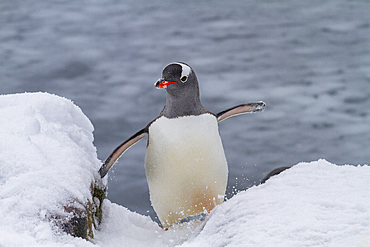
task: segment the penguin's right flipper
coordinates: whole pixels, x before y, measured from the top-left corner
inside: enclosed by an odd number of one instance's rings
[[[147,135],[148,135],[148,129],[144,128],[129,138],[117,147],[105,161],[101,168],[99,169],[99,173],[102,179],[105,176],[113,165],[126,150],[139,141]]]
[[[265,107],[266,104],[264,102],[260,101],[260,102],[244,104],[238,105],[216,114],[217,120],[219,122],[220,122],[230,117],[237,115],[248,113],[263,111]]]

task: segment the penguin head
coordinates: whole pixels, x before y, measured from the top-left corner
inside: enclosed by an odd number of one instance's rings
[[[186,94],[186,91],[191,91],[195,90],[196,94],[198,94],[199,89],[197,80],[196,76],[194,72],[190,66],[182,62],[175,62],[168,65],[164,68],[162,72],[162,77],[154,84],[158,89],[165,88],[169,94],[173,95],[177,95]]]

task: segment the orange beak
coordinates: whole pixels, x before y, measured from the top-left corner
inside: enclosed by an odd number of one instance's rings
[[[160,89],[165,88],[169,85],[174,83],[178,83],[174,81],[167,81],[163,79],[159,79],[155,84],[156,87]]]

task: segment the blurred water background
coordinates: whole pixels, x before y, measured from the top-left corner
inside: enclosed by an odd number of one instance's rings
[[[370,2],[341,0],[321,1],[124,1],[105,0],[73,1],[35,1],[1,0],[0,8],[0,94],[45,91],[72,99],[90,119],[95,127],[95,142],[99,159],[104,160],[115,147],[157,116],[165,104],[165,90],[155,90],[153,84],[161,75],[162,67],[173,61],[184,61],[192,66],[199,79],[203,105],[210,111],[215,113],[237,104],[262,100],[267,103],[266,112],[235,117],[220,123],[220,131],[229,165],[229,178],[228,197],[258,183],[264,175],[276,167],[293,165],[301,161],[310,161],[322,158],[337,164],[369,164],[370,151]],[[125,152],[110,174],[108,198],[135,211],[155,217],[150,204],[144,169],[145,140]]]

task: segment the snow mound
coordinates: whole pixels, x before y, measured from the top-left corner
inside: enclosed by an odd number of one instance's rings
[[[87,117],[82,113],[81,109],[76,106],[69,100],[57,96],[44,93],[26,93],[28,94],[4,95],[0,96],[0,138],[0,245],[8,246],[19,245],[38,245],[45,242],[46,246],[53,242],[54,234],[53,225],[49,221],[51,216],[61,216],[66,215],[64,208],[68,203],[81,202],[87,202],[91,197],[90,187],[100,165],[93,142],[93,126]]]
[[[64,213],[62,207],[71,197],[81,201],[91,200],[90,183],[94,180],[101,163],[96,156],[96,150],[93,144],[93,126],[80,109],[67,99],[44,93],[5,95],[0,98],[0,246],[143,246],[294,246],[370,246],[370,166],[340,166],[321,160],[308,163],[300,163],[272,178],[262,185],[256,186],[238,194],[213,210],[207,220],[201,223],[194,222],[177,226],[165,232],[148,217],[130,211],[105,199],[103,206],[103,221],[91,242],[62,233],[49,221],[47,216]]]
[[[370,166],[338,166],[322,160],[309,163],[300,163],[277,176],[273,177],[264,184],[249,189],[240,193],[215,209],[201,233],[193,240],[183,246],[312,246],[370,246]]]

